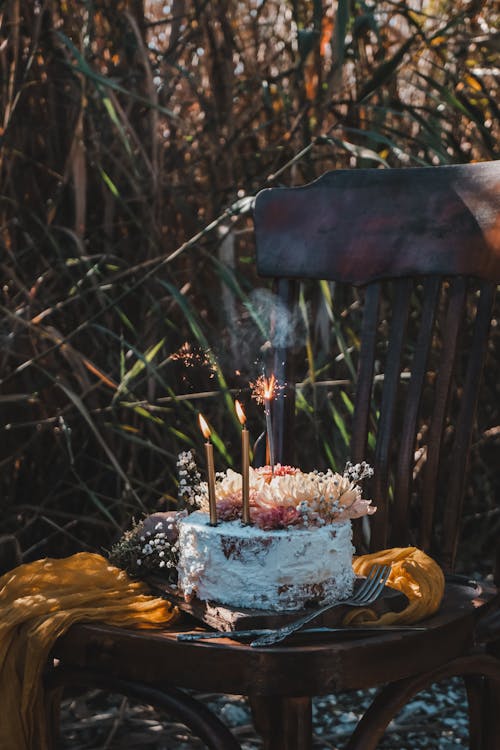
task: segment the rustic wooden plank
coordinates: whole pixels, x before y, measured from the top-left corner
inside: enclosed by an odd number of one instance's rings
[[[369,169],[331,171],[305,187],[266,189],[258,194],[255,205],[258,273],[265,276],[276,277],[333,279],[360,285],[379,279],[416,275],[470,275],[491,280],[500,278],[500,160],[481,164],[387,170]]]
[[[273,611],[232,607],[215,602],[205,602],[194,597],[186,601],[175,585],[158,578],[152,577],[147,580],[155,592],[163,596],[178,607],[183,612],[190,615],[200,623],[226,632],[258,628],[272,628],[281,626],[311,612],[313,608],[293,610],[279,612]],[[386,586],[381,595],[371,607],[378,614],[391,611],[396,612],[401,611],[407,604],[407,597],[401,592]],[[349,607],[337,606],[314,621],[315,626],[332,626],[341,624],[345,614],[349,611]],[[363,579],[359,578],[355,583],[355,588],[360,585]]]

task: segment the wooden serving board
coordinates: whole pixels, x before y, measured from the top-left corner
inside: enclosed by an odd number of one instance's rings
[[[279,627],[308,612],[312,612],[313,608],[290,610],[279,612],[255,609],[235,608],[215,602],[203,602],[194,597],[188,603],[175,585],[158,578],[151,577],[146,580],[156,594],[165,598],[177,606],[181,611],[190,615],[198,621],[215,629],[228,632],[238,630],[269,628]],[[379,614],[389,611],[399,612],[407,606],[409,600],[403,593],[386,586],[382,594],[370,608]],[[350,607],[340,605],[314,620],[314,626],[332,626],[339,625]],[[355,584],[355,590],[362,582],[364,578],[357,578]]]

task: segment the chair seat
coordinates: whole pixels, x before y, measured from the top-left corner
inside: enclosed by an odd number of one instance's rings
[[[490,611],[499,594],[495,587],[476,586],[447,583],[443,602],[438,613],[419,624],[426,626],[426,630],[394,631],[352,639],[332,641],[318,640],[305,645],[285,644],[273,648],[259,649],[224,638],[201,642],[177,642],[177,633],[193,629],[193,622],[184,620],[174,629],[162,632],[127,630],[99,624],[75,624],[55,645],[52,655],[65,667],[108,672],[117,677],[158,686],[171,683],[181,688],[203,691],[248,695],[314,696],[349,689],[359,689],[397,680],[419,673],[429,671],[472,648],[475,640],[475,631],[479,616]]]

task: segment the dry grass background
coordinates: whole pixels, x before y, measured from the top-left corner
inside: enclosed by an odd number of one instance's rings
[[[2,280],[0,378],[0,530],[18,537],[25,560],[82,549],[106,549],[135,515],[175,503],[175,461],[178,450],[201,445],[195,414],[201,407],[214,426],[218,467],[231,465],[240,436],[231,406],[235,394],[246,401],[253,438],[263,429],[263,413],[248,397],[248,384],[260,371],[269,334],[266,290],[254,274],[251,198],[263,186],[304,184],[330,168],[380,168],[468,162],[498,158],[499,13],[493,0],[465,2],[299,2],[204,0],[127,1],[5,0],[0,16],[0,237]],[[343,464],[349,431],[349,382],[353,377],[357,340],[348,333],[357,306],[327,285],[315,285],[298,324],[305,348],[299,404],[299,427],[312,436],[303,457],[304,466]],[[496,348],[486,372],[489,403],[480,417],[473,457],[476,480],[470,492],[465,537],[480,539],[486,560],[500,518],[495,501],[500,424]],[[329,337],[311,324],[311,309],[334,324]],[[175,354],[187,341],[192,353],[189,367]],[[340,379],[344,385],[317,386],[318,382]],[[326,355],[343,353],[339,364]]]

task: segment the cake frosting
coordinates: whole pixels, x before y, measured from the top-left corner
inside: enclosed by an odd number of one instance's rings
[[[179,539],[178,586],[187,598],[194,596],[201,600],[207,600],[236,607],[278,611],[298,609],[309,605],[333,602],[348,596],[352,592],[355,576],[352,567],[352,532],[350,520],[316,527],[294,527],[270,530],[263,529],[256,525],[243,525],[240,520],[227,521],[211,527],[207,513],[197,511],[182,519],[179,524]]]

